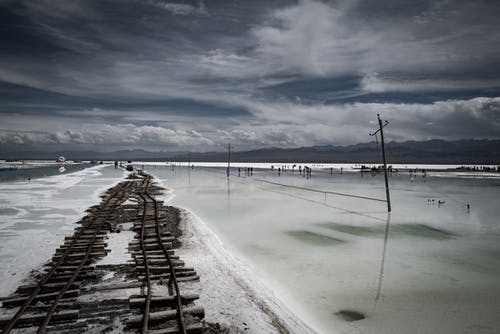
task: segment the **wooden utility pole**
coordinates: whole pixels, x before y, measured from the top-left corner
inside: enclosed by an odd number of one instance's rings
[[[388,212],[391,212],[391,207],[390,196],[388,180],[387,166],[386,159],[385,148],[383,130],[384,127],[389,124],[387,120],[382,125],[382,121],[379,114],[377,114],[378,121],[379,125],[379,129],[370,135],[371,136],[376,136],[377,133],[380,132],[381,140],[382,155],[384,170],[385,185],[386,195],[386,199]]]
[[[227,174],[228,179],[230,175],[230,162],[231,146],[229,142],[227,149],[228,149],[228,157]]]

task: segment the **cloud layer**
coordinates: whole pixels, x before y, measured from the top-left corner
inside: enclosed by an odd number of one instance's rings
[[[489,1],[425,1],[409,4],[404,0],[366,1],[208,1],[126,0],[118,4],[112,1],[6,1],[0,2],[5,29],[0,32],[2,43],[0,55],[0,123],[0,144],[4,152],[22,147],[53,149],[61,145],[65,147],[106,150],[126,148],[147,148],[157,150],[222,150],[229,140],[239,149],[278,146],[288,147],[321,144],[349,144],[368,140],[378,112],[391,122],[386,135],[393,140],[425,139],[500,138],[500,24],[498,20],[500,5]]]
[[[164,121],[164,126],[136,125],[129,123],[107,124],[97,120],[92,124],[75,125],[70,117],[50,121],[50,124],[43,126],[44,116],[15,116],[16,122],[12,122],[12,116],[4,117],[1,122],[13,128],[33,122],[23,130],[0,129],[0,145],[43,145],[56,146],[60,144],[80,146],[97,145],[97,147],[121,149],[136,147],[153,150],[169,150],[173,151],[186,150],[203,151],[222,150],[229,141],[239,150],[270,146],[291,147],[318,144],[347,144],[371,140],[368,135],[376,128],[376,114],[380,113],[383,117],[390,120],[390,126],[386,130],[387,139],[400,141],[409,140],[480,138],[497,138],[500,130],[500,98],[476,98],[469,100],[452,100],[435,102],[431,104],[379,103],[352,103],[336,105],[307,105],[292,103],[258,103],[247,101],[246,107],[259,116],[243,121],[238,121],[222,129],[212,119],[202,126],[203,130],[197,131],[186,125],[186,129],[176,129],[169,127],[168,122]],[[367,109],[374,117],[367,117]],[[286,113],[286,123],[282,118]]]

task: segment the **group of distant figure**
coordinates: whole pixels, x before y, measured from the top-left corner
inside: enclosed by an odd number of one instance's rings
[[[299,174],[308,179],[312,177],[312,168],[305,166],[303,167],[299,165],[298,168]],[[286,173],[290,171],[290,167],[289,169],[286,165],[281,166],[277,168],[276,169],[274,165],[271,166],[271,171],[277,170],[279,177],[282,173]],[[291,168],[291,172],[295,172],[295,168],[298,166],[295,163]]]
[[[413,182],[418,175],[419,173],[417,169],[410,169],[409,172],[410,177],[410,181]],[[422,168],[421,173],[420,173],[425,183],[425,181],[427,174],[426,170]]]
[[[247,167],[245,168],[244,169],[245,175],[248,176],[252,176],[253,174],[253,167]],[[242,176],[241,175],[241,168],[238,168],[238,177]]]
[[[442,200],[437,200],[437,201],[434,199],[428,199],[427,202],[428,205],[434,205],[438,204],[438,207],[444,206],[446,205],[446,201]]]
[[[446,205],[446,201],[444,200],[429,199],[431,198],[427,199],[427,204],[430,205],[438,205],[438,207],[442,207]],[[468,203],[464,204],[464,206],[467,213],[470,213],[471,209],[471,205]]]

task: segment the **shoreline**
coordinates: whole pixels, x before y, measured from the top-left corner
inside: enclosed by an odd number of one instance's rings
[[[180,228],[182,232],[181,241],[182,245],[177,252],[189,263],[196,267],[200,277],[200,284],[202,291],[200,295],[200,304],[206,307],[206,321],[222,324],[230,329],[232,333],[277,333],[281,334],[294,333],[320,333],[299,317],[280,300],[241,260],[234,257],[226,248],[214,232],[194,213],[187,208],[177,207],[180,211]]]

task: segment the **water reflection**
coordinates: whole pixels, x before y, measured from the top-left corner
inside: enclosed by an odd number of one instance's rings
[[[229,212],[231,205],[231,184],[230,177],[227,177],[226,187],[227,197],[227,208]]]
[[[16,169],[8,170],[4,170],[0,171],[0,182],[26,181],[30,181],[39,178],[49,176],[57,175],[65,172],[70,173],[84,169],[90,167],[90,164],[84,163],[86,164],[69,164],[64,166],[54,165],[41,165],[39,166],[35,165]]]
[[[390,211],[387,215],[387,218],[385,228],[384,240],[382,256],[381,260],[379,276],[377,292],[375,298],[375,308],[381,296],[381,292],[383,279],[384,275],[384,270],[386,255],[388,240],[389,231],[390,225],[391,214]]]

